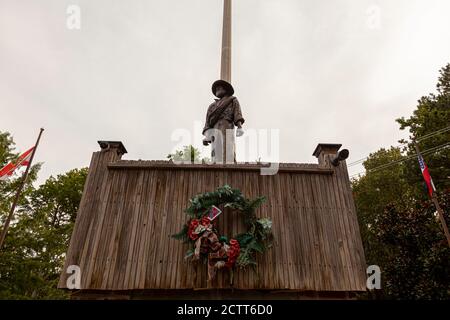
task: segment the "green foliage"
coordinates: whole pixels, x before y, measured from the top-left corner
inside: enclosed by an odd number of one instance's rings
[[[450,64],[447,64],[445,67],[440,70],[440,76],[438,80],[437,89],[438,93],[443,96],[448,95],[446,96],[450,95]]]
[[[193,249],[189,249],[186,253],[184,259],[188,259],[194,255],[194,251]]]
[[[251,234],[247,233],[243,233],[236,236],[235,235],[235,239],[239,242],[241,246],[246,246],[252,241],[253,237]]]
[[[42,185],[37,188],[33,187],[40,165],[34,165],[29,176],[21,197],[5,241],[4,247],[0,252],[0,299],[64,299],[68,297],[66,292],[58,289],[57,286],[69,240],[72,230],[87,173],[87,169],[72,170],[55,178],[51,177]],[[14,191],[17,187],[19,178],[0,182],[0,217],[4,220],[11,206],[11,195],[5,197],[5,192]],[[0,157],[4,164],[17,156],[12,150],[13,143],[12,139],[4,139],[10,135],[0,133]]]
[[[366,175],[357,180],[351,181],[366,258],[368,265],[379,265],[382,271],[382,292],[376,296],[400,299],[450,299],[449,269],[450,255],[442,229],[434,214],[435,209],[427,194],[420,169],[416,158],[404,161],[385,169],[369,171],[374,168],[415,154],[414,146],[411,142],[403,141],[405,148],[382,149],[371,154],[363,164],[367,171]],[[412,137],[419,138],[450,125],[450,64],[441,71],[438,87],[438,95],[432,94],[419,100],[417,108],[411,117],[397,119],[401,130],[409,129]],[[424,158],[437,188],[441,204],[448,217],[450,209],[448,200],[450,168],[449,148],[433,153],[425,154]],[[450,141],[450,130],[423,140],[419,144],[422,151],[438,146]]]
[[[442,145],[450,142],[450,130],[420,141],[420,138],[440,129],[450,127],[450,63],[440,71],[441,75],[437,85],[438,94],[430,94],[421,98],[418,102],[418,106],[407,120],[403,117],[396,120],[400,125],[401,130],[408,129],[412,137],[419,139],[419,146],[422,152],[434,147]],[[449,163],[450,155],[450,148],[448,147],[436,152],[424,155],[424,159],[428,166],[435,185],[437,189],[442,190],[450,188],[450,167]],[[416,196],[426,200],[426,193],[423,192],[425,186],[421,176],[420,168],[415,164],[405,166],[405,178],[409,184],[414,186]],[[413,143],[409,142],[404,150],[409,155],[415,154],[415,149]]]
[[[17,157],[17,154],[13,152],[14,146],[14,142],[9,132],[3,132],[5,133],[0,132],[0,167],[2,167],[6,164],[12,160]]]
[[[201,154],[200,150],[191,145],[188,146],[184,146],[182,150],[177,150],[172,154],[170,154],[166,157],[170,160],[175,161],[185,161],[191,163],[201,163],[202,161],[207,162],[210,160],[207,157],[200,159]]]
[[[176,233],[177,234],[172,235],[172,237],[178,240],[187,241],[188,239],[187,233],[188,231],[188,224],[184,225],[180,232]]]
[[[256,266],[257,264],[256,259],[255,261],[254,255],[251,248],[250,247],[246,247],[242,249],[236,261],[236,265],[241,268],[244,268],[248,266]]]
[[[365,248],[365,253],[368,264],[372,264],[381,265],[385,256],[386,258],[385,247],[379,244],[378,237],[373,227],[377,222],[387,204],[394,204],[400,208],[404,208],[408,207],[408,202],[411,197],[410,187],[404,176],[404,163],[392,166],[388,170],[368,171],[381,165],[393,162],[402,158],[400,149],[396,148],[392,148],[387,150],[383,149],[371,154],[363,164],[368,173],[358,180],[352,180],[352,187],[356,205],[363,243]]]
[[[384,284],[389,297],[400,299],[450,299],[450,250],[436,215],[434,206],[427,202],[414,201],[410,209],[402,211],[392,205],[387,206],[378,223],[374,226],[380,242],[389,253],[386,258],[386,262],[383,269],[383,274],[386,280]],[[440,201],[444,208],[444,211],[449,212],[450,192],[446,192],[440,197]],[[450,217],[447,213],[447,223],[450,223]]]
[[[194,196],[190,201],[190,205],[185,211],[191,219],[200,218],[207,215],[212,206],[218,206],[223,205],[224,208],[229,208],[239,211],[247,228],[247,232],[234,237],[239,243],[241,250],[237,262],[238,266],[243,268],[249,265],[256,265],[256,259],[255,257],[257,253],[262,253],[269,248],[273,237],[271,230],[271,222],[269,218],[257,219],[254,211],[265,201],[265,197],[261,197],[251,200],[244,197],[239,189],[232,189],[229,185],[225,185],[212,192],[208,192]],[[181,240],[188,239],[193,247],[194,242],[187,237],[188,226],[190,222],[189,220],[181,231],[172,237]]]
[[[17,299],[60,299],[67,298],[67,293],[56,288],[59,277],[61,273],[65,255],[68,245],[87,172],[87,168],[68,172],[55,178],[51,177],[40,187],[31,191],[27,196],[28,200],[27,204],[18,208],[14,225],[9,230],[4,247],[0,254],[0,298]]]
[[[8,180],[4,181],[0,181],[0,224],[3,225],[11,207],[13,199],[21,182],[21,175],[14,175]],[[15,144],[11,136],[8,132],[4,133],[0,132],[0,168],[8,163],[17,159],[20,153],[24,152],[26,150],[21,150],[21,152],[15,152],[14,149]],[[36,180],[37,174],[40,168],[41,164],[34,164],[31,168],[26,182],[21,193],[18,203],[19,208],[27,205],[29,201],[28,197],[34,189],[32,184]]]

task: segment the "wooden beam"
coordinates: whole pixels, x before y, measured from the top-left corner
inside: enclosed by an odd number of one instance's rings
[[[117,161],[119,162],[112,163],[108,165],[108,169],[118,170],[121,169],[149,169],[172,170],[214,170],[237,171],[259,171],[263,168],[267,168],[270,166],[267,166],[252,164],[212,165],[202,164],[179,164],[148,161]],[[280,164],[278,172],[282,172],[320,174],[330,175],[334,173],[333,169],[319,167],[318,165],[291,166],[283,164]]]

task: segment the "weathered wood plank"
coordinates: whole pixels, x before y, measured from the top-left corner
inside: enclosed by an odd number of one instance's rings
[[[170,238],[188,219],[184,212],[190,198],[198,193],[210,191],[225,184],[240,189],[248,199],[263,195],[268,199],[257,212],[257,217],[269,217],[273,219],[274,245],[264,256],[258,256],[259,279],[252,270],[236,270],[234,288],[247,289],[259,289],[319,291],[362,291],[365,285],[365,262],[346,167],[320,168],[316,165],[285,167],[275,176],[260,176],[259,171],[260,167],[247,165],[233,167],[213,166],[204,167],[153,164],[149,162],[112,161],[107,165],[97,164],[98,156],[94,156],[91,163],[89,183],[86,187],[68,254],[66,263],[82,265],[85,270],[83,286],[87,289],[118,290],[147,289],[184,289],[229,288],[229,277],[227,272],[220,271],[216,280],[208,284],[206,265],[185,262],[183,258],[187,245]],[[220,231],[230,237],[242,232],[244,227],[237,214],[228,209],[218,218],[217,226]],[[59,286],[64,287],[65,283],[62,275]]]
[[[212,165],[202,164],[175,164],[164,161],[138,161],[122,160],[108,165],[109,169],[119,170],[121,169],[130,170],[134,169],[141,170],[149,169],[154,170],[198,170],[205,171],[210,170],[223,172],[224,171],[247,171],[260,172],[262,168],[267,168],[269,167],[264,165],[250,164],[217,165],[217,164]],[[303,173],[318,174],[333,175],[333,169],[326,168],[313,164],[308,164],[286,165],[280,164],[278,172],[283,173],[281,172]]]

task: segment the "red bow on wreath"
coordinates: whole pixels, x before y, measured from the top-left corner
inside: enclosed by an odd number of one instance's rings
[[[240,246],[238,241],[234,239],[231,239],[229,248],[227,252],[228,260],[226,263],[226,267],[231,268],[233,267],[240,253]]]
[[[203,217],[200,222],[198,219],[192,219],[189,226],[188,230],[188,234],[189,238],[193,240],[197,240],[199,238],[199,234],[206,230],[207,228],[212,226],[210,221],[208,217]]]
[[[257,264],[256,255],[270,247],[273,238],[272,229],[272,221],[268,218],[257,218],[255,211],[264,201],[266,197],[259,197],[255,199],[246,199],[240,190],[231,188],[229,185],[225,185],[212,192],[208,192],[194,196],[190,200],[190,205],[185,211],[190,218],[179,233],[171,236],[178,240],[183,240],[189,243],[190,247],[185,256],[197,261],[201,257],[207,259],[208,265],[208,279],[213,280],[218,269],[225,268],[230,269],[230,285],[233,281],[233,267],[238,264],[240,268]],[[226,237],[220,235],[212,222],[222,211],[216,206],[222,206],[229,209],[239,211],[244,223],[247,228],[247,232],[236,235],[228,242]]]
[[[214,280],[217,270],[224,267],[229,268],[233,267],[240,253],[240,246],[238,241],[232,238],[229,245],[220,242],[218,236],[213,230],[213,226],[208,217],[203,217],[200,221],[197,219],[192,219],[189,225],[188,232],[189,239],[195,240],[194,260],[198,260],[200,257],[200,253],[208,253],[208,276],[209,280]]]

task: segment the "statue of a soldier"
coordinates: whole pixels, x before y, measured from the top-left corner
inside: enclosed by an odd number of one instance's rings
[[[209,107],[207,112],[205,125],[202,133],[205,137],[202,144],[207,145],[211,143],[211,158],[213,163],[236,163],[235,151],[234,128],[237,127],[236,136],[242,136],[244,132],[242,128],[244,121],[241,111],[240,105],[236,97],[233,96],[234,90],[231,84],[224,80],[216,80],[212,86],[212,93],[218,98]]]

